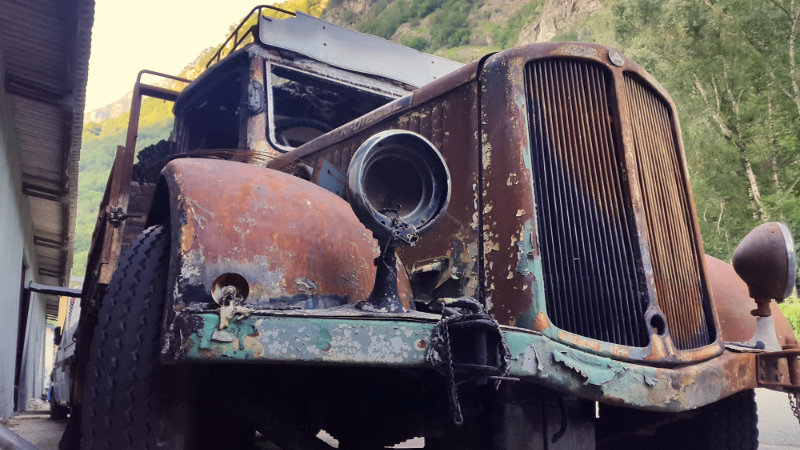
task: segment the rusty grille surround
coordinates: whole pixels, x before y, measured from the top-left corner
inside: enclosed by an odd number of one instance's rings
[[[631,74],[625,74],[625,93],[629,104],[637,161],[638,174],[647,226],[647,238],[659,305],[666,318],[673,341],[679,349],[699,348],[713,342],[715,333],[713,318],[710,313],[708,292],[701,270],[702,253],[698,251],[699,245],[691,210],[679,149],[675,142],[672,115],[668,106],[649,88],[640,80]]]
[[[642,80],[626,72],[622,84],[600,63],[574,58],[545,58],[529,61],[525,70],[538,233],[542,254],[546,312],[554,325],[568,332],[593,339],[631,347],[646,347],[654,335],[669,336],[678,350],[696,349],[712,344],[717,337],[700,259],[702,255],[678,141],[677,127],[669,105]],[[626,145],[633,158],[625,154],[623,131],[634,138]],[[631,121],[620,117],[623,102]],[[634,161],[633,174],[626,172]]]

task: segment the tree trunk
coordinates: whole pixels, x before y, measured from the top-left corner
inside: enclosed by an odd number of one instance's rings
[[[754,219],[768,221],[768,216],[761,198],[757,180],[747,153],[747,145],[742,137],[740,109],[738,97],[734,95],[727,82],[727,68],[723,74],[726,82],[725,91],[727,99],[734,113],[734,125],[732,129],[722,118],[722,104],[723,98],[720,94],[716,81],[712,76],[712,85],[714,92],[714,107],[710,102],[706,91],[696,74],[694,73],[695,85],[708,108],[712,111],[711,117],[717,125],[721,133],[738,151],[749,185],[749,195],[755,207],[753,214]]]

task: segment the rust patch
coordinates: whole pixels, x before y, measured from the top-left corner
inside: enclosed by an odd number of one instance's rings
[[[210,301],[209,289],[214,279],[222,273],[234,272],[242,275],[250,285],[249,303],[261,304],[280,299],[318,298],[333,302],[354,302],[366,298],[371,291],[375,275],[373,260],[377,253],[375,242],[343,199],[311,183],[281,172],[236,162],[216,160],[182,159],[168,163],[163,176],[168,179],[174,207],[180,211],[172,215],[173,227],[179,232],[180,252],[176,284],[176,304]],[[399,289],[406,308],[411,299],[411,289],[406,277],[401,276]],[[191,177],[182,177],[182,173],[192,173]]]
[[[623,358],[629,358],[631,352],[629,347],[617,345],[610,345],[610,355]]]
[[[262,345],[258,339],[258,334],[254,335],[248,335],[244,337],[243,342],[243,350],[251,354],[253,358],[258,358],[264,355],[264,349]]]
[[[586,46],[578,44],[566,44],[559,47],[552,53],[569,56],[585,57],[595,59],[601,59],[596,48]]]
[[[184,253],[188,253],[192,247],[194,239],[194,230],[193,221],[187,221],[183,226],[181,230],[181,251]]]
[[[586,348],[594,351],[599,352],[601,348],[600,342],[580,336],[569,333],[559,329],[558,334],[559,339],[572,344],[576,346]]]
[[[667,350],[664,342],[661,338],[656,335],[651,335],[651,350],[649,354],[645,357],[645,360],[650,360],[655,361],[663,359],[667,356]]]
[[[538,331],[542,331],[550,327],[550,323],[547,315],[543,312],[539,312],[536,316],[534,323],[534,329]]]

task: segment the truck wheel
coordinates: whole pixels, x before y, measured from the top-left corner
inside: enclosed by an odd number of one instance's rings
[[[69,408],[56,403],[51,399],[49,406],[49,416],[51,420],[62,420],[66,419],[69,412]]]
[[[656,434],[653,448],[667,449],[686,448],[699,448],[711,450],[754,450],[758,448],[757,409],[753,390],[746,390],[738,393],[712,404],[704,406],[689,414],[689,417],[662,428]]]
[[[170,237],[167,229],[162,226],[153,226],[143,231],[130,247],[122,253],[119,264],[100,309],[91,347],[82,411],[81,446],[88,449],[145,448],[181,448],[184,444],[175,431],[182,428],[171,419],[179,415],[172,411],[166,399],[169,383],[168,368],[160,366],[158,359],[162,314],[164,306]]]
[[[738,393],[712,404],[685,413],[658,413],[604,405],[600,405],[600,420],[598,449],[626,449],[643,448],[658,449],[695,448],[710,449],[753,450],[758,448],[757,410],[753,389]]]
[[[706,441],[704,448],[715,449],[748,450],[758,448],[757,408],[754,390],[748,390],[737,393],[718,402],[701,408],[701,413],[695,420],[693,432],[702,433]]]

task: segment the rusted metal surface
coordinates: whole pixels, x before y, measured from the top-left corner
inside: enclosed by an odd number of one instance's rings
[[[133,91],[125,146],[118,146],[103,200],[100,206],[99,218],[93,237],[87,269],[98,272],[98,283],[107,285],[110,281],[117,264],[122,247],[122,239],[124,232],[124,221],[129,200],[131,177],[138,133],[138,126],[142,97],[147,96],[174,102],[178,96],[178,92],[161,87],[144,84],[140,81],[143,75],[153,75],[181,82],[190,83],[185,79],[151,71],[144,70],[139,72]],[[96,260],[92,255],[97,255]]]
[[[319,310],[302,314],[291,311],[263,311],[231,323],[225,335],[217,333],[219,317],[212,313],[179,312],[172,327],[176,338],[167,357],[170,362],[193,361],[240,363],[289,363],[322,366],[361,366],[430,369],[433,365],[424,357],[439,315],[420,313],[367,315],[351,306],[330,310]],[[511,327],[501,327],[512,355],[509,377],[519,378],[521,383],[531,383],[574,394],[582,398],[655,411],[685,411],[713,402],[739,391],[756,387],[756,354],[725,351],[722,355],[708,361],[678,368],[661,368],[621,361],[581,351],[532,331]]]
[[[160,87],[141,84],[141,75],[148,74],[165,77],[176,81],[189,82],[186,80],[150,71],[141,71],[137,77],[132,100],[132,106],[125,147],[119,145],[113,163],[100,206],[87,260],[87,270],[83,288],[79,326],[76,336],[76,347],[71,379],[70,394],[73,411],[79,411],[83,396],[85,373],[98,311],[107,286],[110,282],[123,246],[124,228],[132,180],[131,176],[138,128],[139,112],[142,96],[147,96],[174,101],[179,93]]]
[[[764,387],[776,390],[781,390],[789,392],[800,392],[800,349],[796,348],[777,352],[756,354],[757,378],[759,387]]]
[[[175,328],[183,333],[175,333],[183,338],[179,354],[170,356],[188,360],[244,362],[260,360],[273,363],[299,362],[306,363],[360,365],[403,367],[418,367],[424,364],[426,350],[430,340],[430,327],[410,326],[391,320],[361,320],[358,313],[327,317],[318,315],[282,316],[258,315],[230,323],[225,335],[218,334],[219,316],[212,314],[191,314],[181,313],[175,323]]]
[[[791,233],[785,224],[778,222],[770,222],[759,225],[746,235],[735,251],[733,257],[733,265],[737,273],[748,283],[750,295],[760,303],[769,303],[771,299],[782,300],[789,296],[795,287],[797,268],[794,243]],[[766,308],[759,305],[759,314],[768,314],[768,309],[761,311]]]
[[[533,135],[531,152],[539,229],[549,231],[537,234],[541,246],[546,307],[551,320],[560,327],[583,336],[627,346],[644,347],[649,342],[648,327],[643,319],[647,303],[642,287],[644,278],[635,265],[638,256],[635,233],[628,225],[629,210],[626,206],[627,185],[620,179],[621,169],[608,101],[610,96],[607,75],[601,66],[573,60],[547,59],[531,62],[526,71],[530,102],[529,115]]]
[[[716,330],[710,307],[707,283],[702,271],[703,248],[699,238],[698,225],[694,219],[687,174],[676,131],[674,106],[654,91],[647,82],[631,74],[625,74],[625,96],[630,112],[633,138],[649,247],[648,251],[651,261],[656,289],[657,305],[663,314],[658,320],[666,320],[672,340],[679,349],[700,348],[716,340]]]
[[[410,114],[412,109],[436,100],[441,104],[447,99],[456,101],[459,106],[467,106],[471,109],[477,110],[476,100],[463,99],[457,102],[458,97],[443,96],[459,88],[472,90],[475,97],[474,87],[463,86],[475,81],[478,69],[478,63],[474,62],[445,76],[436,82],[415,90],[411,93],[385,105],[314,140],[278,158],[270,163],[269,167],[281,170],[303,161],[322,159],[335,159],[338,168],[342,170],[346,168],[348,160],[340,161],[348,155],[336,155],[334,147],[345,144],[345,141],[362,136],[362,141],[376,132],[386,129],[405,129],[399,125],[410,123]],[[452,108],[447,110],[449,116],[464,110]],[[440,142],[424,134],[420,133],[436,145]],[[442,117],[435,121],[435,125],[443,126]],[[426,118],[435,119],[429,114],[425,114]],[[446,130],[438,129],[436,133],[442,133]],[[420,117],[416,117],[416,123],[420,122]],[[369,131],[374,132],[363,138]],[[446,104],[438,106],[446,109]],[[462,126],[469,126],[472,121]]]
[[[700,241],[680,145],[680,136],[671,100],[655,80],[634,63],[602,46],[578,43],[553,43],[518,48],[488,57],[481,72],[481,193],[484,228],[482,237],[487,307],[501,322],[534,329],[576,347],[618,358],[662,362],[701,361],[721,352],[722,347],[713,330],[717,328],[704,287],[706,278]],[[670,183],[680,183],[680,191],[663,204],[644,201],[642,184],[655,185],[659,176],[639,171],[648,151],[638,148],[632,116],[638,112],[625,91],[625,74],[635,74],[652,98],[658,98],[669,117],[661,115],[663,136],[671,136],[670,146],[655,152],[671,160]],[[674,207],[682,210],[680,241],[685,243],[683,256],[653,259],[674,250],[662,234],[648,232],[648,226],[658,218],[652,213]],[[674,286],[701,285],[701,295],[688,295]],[[689,302],[694,313],[677,306],[669,315],[662,310]],[[555,317],[548,315],[548,307],[564,309]],[[672,328],[686,338],[672,338]],[[690,338],[696,334],[707,336],[705,340]],[[686,322],[683,316],[699,318]]]
[[[483,64],[468,69],[480,72],[480,131],[478,122],[442,120],[445,135],[478,133],[482,142],[477,165],[479,182],[473,189],[473,199],[455,198],[462,190],[454,185],[453,206],[477,212],[470,222],[477,233],[480,257],[475,264],[484,284],[476,293],[500,322],[535,329],[576,346],[617,357],[658,361],[689,361],[706,359],[721,352],[721,342],[716,336],[716,320],[710,310],[703,259],[697,260],[701,247],[679,140],[680,136],[671,101],[662,88],[636,65],[615,53],[617,63],[609,62],[610,53],[605,47],[579,44],[547,44],[508,51],[487,59]],[[582,307],[571,310],[574,315],[598,320],[593,327],[603,329],[594,335],[580,328],[559,329],[546,315],[544,275],[534,200],[534,178],[531,142],[530,102],[524,82],[527,62],[544,57],[589,62],[612,74],[601,88],[608,89],[604,114],[614,113],[618,117],[602,139],[618,143],[606,150],[618,161],[605,160],[573,162],[588,170],[599,164],[602,169],[583,182],[584,202],[594,201],[599,216],[615,210],[620,217],[612,227],[629,229],[628,237],[613,245],[626,248],[621,264],[628,264],[627,287],[617,285],[624,277],[600,273]],[[354,141],[387,127],[414,127],[392,118],[429,115],[430,102],[439,102],[454,84],[472,83],[473,77],[465,68],[435,83],[316,140],[274,161],[272,167],[289,167],[299,161],[313,163],[321,160],[342,170],[352,155]],[[625,100],[623,71],[634,72],[648,87],[647,95],[660,98],[670,120],[662,119],[664,132],[676,139],[666,150],[651,151],[668,158],[680,188],[669,202],[645,208],[637,172],[647,151],[637,150],[633,124],[628,120],[632,107]],[[636,240],[636,236],[649,236],[655,248],[667,241],[663,234],[647,234],[647,223],[659,220],[652,212],[670,208],[673,203],[682,209],[682,256],[669,256],[654,269],[647,239]],[[577,122],[559,130],[573,147],[599,141],[599,130]],[[600,258],[609,250],[607,241],[590,239],[567,243],[579,247],[591,258]],[[631,326],[647,336],[629,341],[614,337],[615,329]],[[411,267],[442,267],[442,255],[412,260]],[[667,279],[683,280],[693,275],[700,290],[690,295],[674,287],[693,285],[686,280],[673,285]],[[597,96],[580,99],[589,112],[601,107]],[[604,313],[595,314],[585,307],[608,301]],[[464,150],[441,149],[448,163]],[[617,189],[616,199],[597,197],[603,189]],[[570,226],[556,231],[545,228],[570,240]],[[633,291],[628,301],[615,299],[622,291]],[[656,184],[655,175],[644,173],[648,186]],[[587,263],[608,271],[604,262],[591,260]],[[676,342],[669,333],[672,326],[682,337]],[[670,273],[677,261],[684,272]],[[660,309],[661,300],[665,308],[675,305],[667,315]],[[565,84],[578,82],[566,75]],[[547,85],[545,90],[556,91],[558,86]],[[616,176],[610,170],[614,167],[620,168]],[[686,322],[684,315],[698,320]],[[575,270],[576,277],[586,270]]]
[[[510,50],[473,64],[276,159],[270,166],[284,170],[302,161],[315,168],[325,165],[343,172],[357,145],[376,132],[389,128],[407,128],[429,137],[442,152],[455,178],[451,212],[462,221],[471,214],[469,231],[448,222],[437,226],[435,244],[429,241],[401,255],[419,286],[440,286],[458,243],[469,242],[478,252],[465,267],[477,271],[465,293],[479,298],[501,323],[535,330],[572,347],[619,359],[642,360],[657,364],[698,362],[722,353],[718,319],[712,311],[713,292],[708,292],[708,278],[689,185],[674,105],[662,87],[638,66],[615,51],[601,46],[571,43],[551,43]],[[564,185],[564,176],[574,180],[574,190],[564,198],[578,209],[570,213],[553,202],[550,215],[562,221],[560,228],[540,223],[545,208],[534,200],[537,188],[545,198]],[[541,243],[544,237],[555,239],[584,261],[563,261],[545,274]],[[470,91],[478,97],[473,106],[478,115],[463,113],[467,108],[450,109],[437,121],[435,109],[452,105],[454,93]],[[539,161],[543,149],[560,144],[573,149],[551,161],[561,165],[561,179]],[[435,137],[435,133],[449,137],[474,135],[481,145],[449,146]],[[573,237],[574,221],[585,221],[584,231],[605,224],[605,234],[584,233],[583,240]],[[569,292],[547,302],[554,286],[584,284],[585,292]],[[530,61],[556,61],[553,76],[533,71]],[[558,319],[548,316],[548,305],[555,308],[583,295],[583,303],[565,307]],[[476,148],[466,172],[461,166],[467,148]],[[551,135],[542,136],[536,149],[534,137],[549,125]],[[420,297],[439,294],[429,287],[417,290]],[[561,322],[582,320],[586,326],[564,326]],[[563,109],[544,111],[546,101]],[[670,192],[659,194],[662,182],[671,186]],[[429,117],[435,117],[430,131],[423,129]],[[678,217],[665,213],[673,207],[681,211]],[[571,271],[575,284],[564,277]],[[530,97],[537,88],[542,97]],[[451,254],[442,243],[451,242]],[[795,336],[785,333],[785,343]]]
[[[275,149],[268,143],[267,136],[267,110],[265,106],[260,109],[256,109],[249,107],[246,130],[246,148],[255,154],[269,155],[270,160],[281,153]],[[250,86],[260,86],[260,98],[253,99],[248,98],[248,103],[252,104],[255,101],[266,102],[265,95],[265,63],[259,58],[251,58],[249,68],[249,74],[248,97],[252,96],[258,95],[257,89]]]
[[[176,258],[170,270],[173,307],[177,312],[190,305],[216,307],[211,295],[211,288],[217,278],[226,274],[237,274],[245,279],[249,290],[243,305],[252,309],[313,308],[334,306],[367,299],[376,275],[373,260],[378,254],[376,242],[355,216],[347,203],[324,189],[284,173],[235,162],[192,159],[171,161],[164,170],[163,176],[170,193],[172,241]],[[400,296],[407,308],[411,296],[407,279],[400,276]]]
[[[473,127],[477,119],[477,87],[474,81],[477,64],[472,64],[432,84],[341,127],[271,162],[269,166],[282,170],[289,170],[299,162],[314,167],[322,167],[322,160],[330,168],[344,174],[356,149],[372,135],[388,129],[405,129],[418,133],[427,139],[442,153],[451,175],[452,193],[448,210],[439,223],[428,232],[417,247],[398,250],[399,258],[411,273],[413,278],[426,286],[416,292],[420,299],[429,299],[434,290],[447,296],[479,296],[478,241],[479,214],[477,193],[478,177],[477,136]]]
[[[262,12],[266,10],[273,11],[291,16],[295,16],[295,13],[272,5],[258,5],[251,10],[239,23],[215,52],[206,64],[206,68],[208,68],[239,48],[247,40],[248,36],[254,39],[259,33],[260,18],[262,17]],[[251,18],[255,18],[254,24],[249,28],[243,29]]]
[[[121,248],[127,248],[139,235],[144,230],[146,225],[147,215],[150,209],[155,191],[155,183],[133,180],[129,183],[129,199],[128,206],[126,211],[127,217],[124,222],[124,230],[122,235]]]
[[[710,286],[714,293],[714,306],[719,318],[721,339],[726,342],[745,342],[752,338],[756,331],[756,320],[751,311],[755,305],[754,301],[749,295],[747,286],[736,273],[731,265],[711,256],[706,255],[706,263],[709,273]],[[799,344],[791,326],[776,304],[772,302],[770,306],[775,326],[778,343],[785,347]]]

